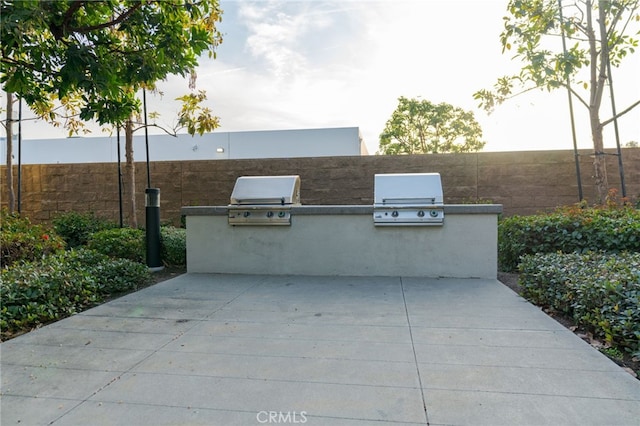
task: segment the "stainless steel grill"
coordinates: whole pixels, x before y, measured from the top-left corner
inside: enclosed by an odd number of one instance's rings
[[[439,173],[410,173],[406,174],[376,174],[374,182],[374,225],[379,226],[442,226],[444,222],[444,206],[441,179]]]
[[[242,176],[237,179],[230,198],[230,203],[228,207],[228,224],[233,225],[291,225],[291,206],[300,204],[300,176],[294,176]]]

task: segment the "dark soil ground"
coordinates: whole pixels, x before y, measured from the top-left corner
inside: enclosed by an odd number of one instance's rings
[[[606,347],[602,342],[594,338],[592,334],[583,328],[576,325],[572,318],[560,314],[556,312],[545,310],[546,313],[564,326],[572,331],[581,338],[599,350],[623,368],[633,376],[640,380],[640,359],[631,356],[627,354],[623,354],[618,351],[612,351]],[[519,274],[513,273],[498,272],[498,280],[510,288],[516,293],[521,294],[522,288],[518,282]]]
[[[152,279],[149,285],[152,285],[166,280],[171,279],[179,275],[186,273],[186,268],[172,267],[166,267],[160,271],[151,273]]]

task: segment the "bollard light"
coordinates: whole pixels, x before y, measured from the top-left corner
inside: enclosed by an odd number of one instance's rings
[[[160,189],[156,188],[146,188],[145,193],[146,221],[146,255],[147,265],[152,272],[159,271],[164,268],[161,257],[160,220]]]

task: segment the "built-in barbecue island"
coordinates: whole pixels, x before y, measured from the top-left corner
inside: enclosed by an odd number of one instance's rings
[[[478,278],[497,278],[497,219],[502,210],[502,205],[480,204],[447,205],[443,203],[440,175],[432,173],[380,174],[374,176],[374,205],[300,205],[300,180],[298,176],[238,177],[228,206],[204,206],[182,207],[182,214],[186,216],[187,232],[187,269],[189,273],[222,273],[288,275],[395,276]]]

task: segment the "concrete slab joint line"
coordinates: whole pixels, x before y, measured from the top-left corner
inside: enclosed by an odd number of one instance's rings
[[[426,424],[429,425],[429,419],[426,401],[424,393],[424,387],[423,385],[417,356],[413,336],[411,322],[408,310],[405,291],[402,277],[399,277],[399,279],[403,300],[404,308],[404,312],[406,316],[411,343],[413,355],[414,360],[419,384],[420,388],[422,401]]]

